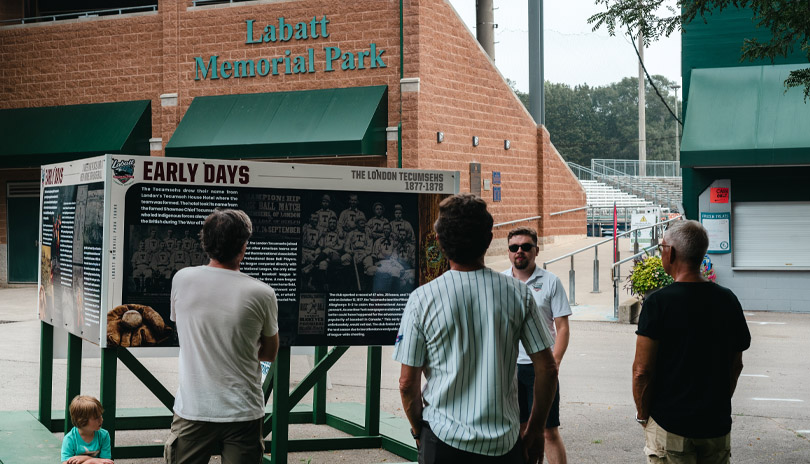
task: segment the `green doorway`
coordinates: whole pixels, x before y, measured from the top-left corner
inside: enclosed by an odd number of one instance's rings
[[[35,182],[9,182],[7,193],[8,268],[8,283],[37,283],[39,241],[39,184]]]

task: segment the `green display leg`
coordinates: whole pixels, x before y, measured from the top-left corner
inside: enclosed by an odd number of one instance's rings
[[[290,402],[289,396],[290,392],[290,347],[284,347],[279,350],[275,363],[275,373],[273,381],[273,403],[272,426],[271,457],[271,462],[275,464],[287,464],[289,446],[288,445]]]
[[[82,351],[82,339],[72,334],[68,334],[67,369],[65,412],[64,433],[68,433],[73,426],[70,419],[69,410],[70,403],[74,397],[80,394],[81,390],[81,373]]]
[[[53,357],[53,326],[43,321],[42,320],[41,325],[40,360],[39,383],[38,414],[38,421],[50,430],[52,426],[52,403]]]
[[[315,384],[313,392],[313,424],[326,424],[326,396],[327,384],[326,379],[329,371]],[[315,348],[315,354],[314,358],[315,364],[319,363],[327,354],[327,346],[319,346]]]
[[[368,346],[367,365],[366,394],[365,431],[368,436],[379,436],[380,410],[381,367],[382,348],[378,346]]]
[[[117,375],[117,348],[105,348],[101,350],[101,369],[100,400],[104,409],[103,417],[104,421],[104,428],[110,433],[110,440],[113,452],[113,457],[117,458],[115,451],[116,409]]]

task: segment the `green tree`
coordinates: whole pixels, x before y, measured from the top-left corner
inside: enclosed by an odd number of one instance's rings
[[[546,125],[552,141],[565,160],[589,167],[592,158],[625,159],[638,159],[638,78],[626,78],[621,81],[600,87],[591,87],[585,84],[572,87],[566,84],[545,82]],[[674,144],[676,122],[652,87],[646,84],[646,124],[647,160],[673,160],[675,151]],[[660,75],[654,75],[653,80],[671,108],[675,109],[673,82]],[[513,82],[508,81],[520,100],[528,107],[528,94],[515,89]]]
[[[665,0],[595,0],[595,4],[604,4],[608,9],[589,18],[594,30],[604,25],[612,36],[616,34],[616,28],[642,32],[646,46],[662,37],[681,30],[683,24],[688,24],[699,16],[705,22],[707,16],[729,7],[748,8],[753,11],[753,19],[757,28],[765,28],[771,32],[770,40],[762,42],[755,38],[744,40],[741,50],[741,60],[755,61],[762,59],[772,60],[777,57],[786,57],[794,52],[798,47],[810,62],[810,2],[794,0],[676,0],[677,7],[682,9],[680,14],[673,7],[667,7],[669,15],[658,14]],[[784,84],[787,88],[804,86],[804,100],[810,99],[810,67],[790,72]]]

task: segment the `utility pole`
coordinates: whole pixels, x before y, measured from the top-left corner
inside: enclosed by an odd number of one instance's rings
[[[537,124],[541,125],[545,125],[544,69],[543,19],[543,0],[528,0],[529,44],[529,111]]]
[[[496,27],[494,21],[493,0],[476,0],[476,36],[478,41],[489,56],[493,61],[495,60],[494,37],[494,28]]]
[[[679,116],[679,112],[678,91],[682,86],[675,84],[672,86],[675,92],[675,113],[676,117],[675,126],[675,161],[679,163],[680,158],[679,141],[679,121],[678,123]]]
[[[638,40],[639,61],[638,96],[638,121],[639,155],[639,176],[646,176],[646,136],[645,113],[646,100],[645,99],[645,75],[643,67],[644,49],[643,34],[639,29]]]

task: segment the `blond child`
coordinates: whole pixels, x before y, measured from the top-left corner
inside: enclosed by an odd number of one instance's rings
[[[102,417],[103,409],[101,404],[96,398],[88,396],[76,396],[71,402],[69,406],[70,417],[74,427],[64,436],[61,453],[61,460],[63,464],[114,464],[111,458],[111,445],[109,433],[101,427],[103,421]]]

